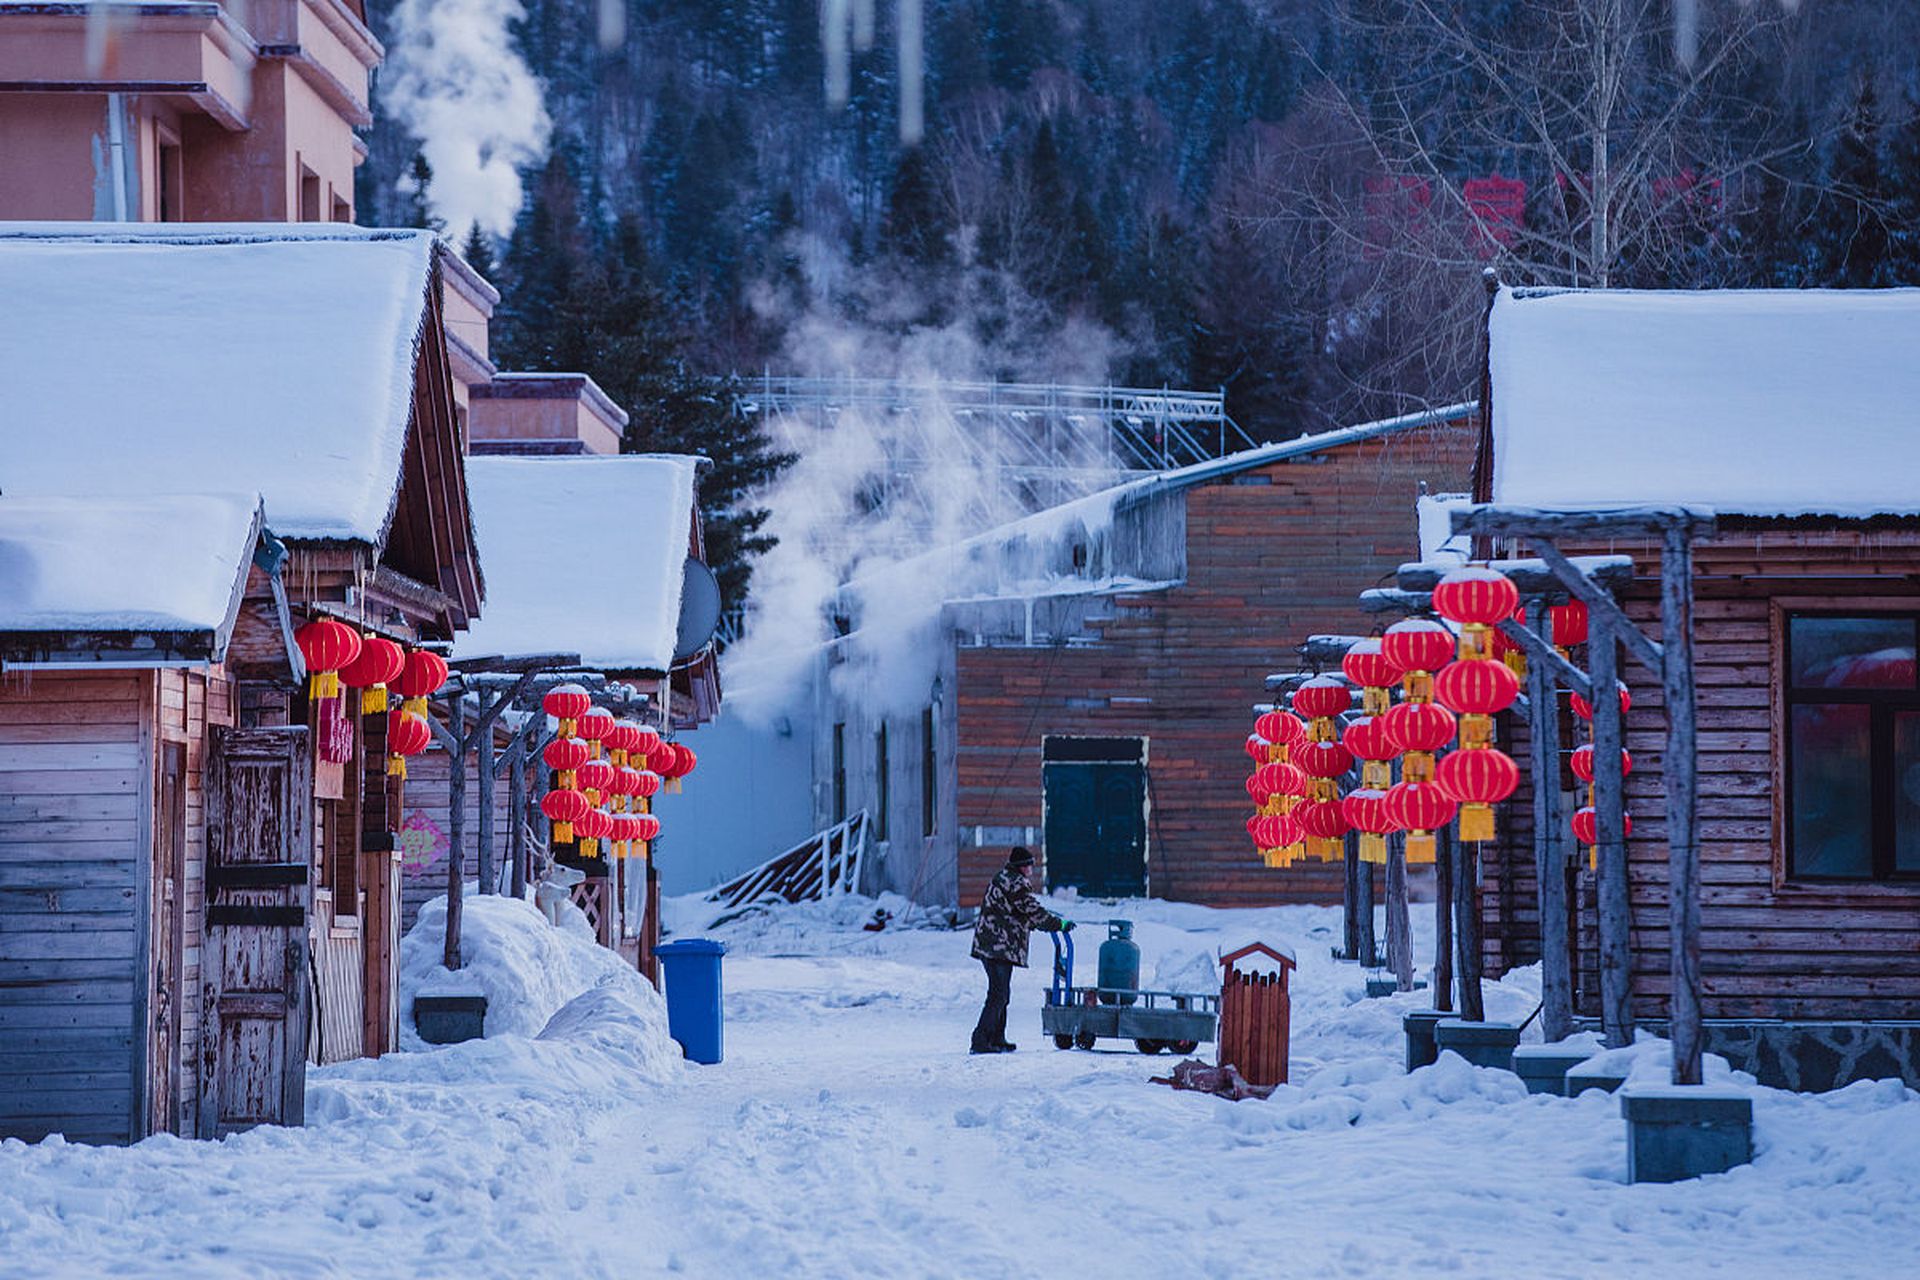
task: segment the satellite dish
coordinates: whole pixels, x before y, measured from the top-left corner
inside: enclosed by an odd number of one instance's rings
[[[680,662],[696,654],[710,642],[717,628],[722,614],[721,593],[717,579],[710,567],[689,555],[684,565],[682,598],[673,661]]]

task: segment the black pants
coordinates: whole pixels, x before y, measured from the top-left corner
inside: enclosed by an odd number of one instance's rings
[[[1005,1034],[1013,963],[1004,960],[982,959],[988,982],[987,994],[981,1015],[972,1036],[972,1048],[976,1050],[990,1049],[1007,1041]]]

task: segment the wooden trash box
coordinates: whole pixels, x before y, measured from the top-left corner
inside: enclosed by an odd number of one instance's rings
[[[1222,956],[1223,978],[1218,1031],[1219,1066],[1233,1066],[1248,1083],[1264,1087],[1287,1082],[1290,1009],[1287,977],[1296,966],[1292,958],[1263,943],[1255,942]]]

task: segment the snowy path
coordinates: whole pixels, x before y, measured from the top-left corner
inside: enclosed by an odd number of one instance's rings
[[[1526,1099],[1514,1077],[1448,1060],[1408,1077],[1397,1069],[1398,1010],[1419,1000],[1355,1001],[1358,971],[1323,958],[1330,914],[1303,909],[1235,914],[1144,903],[1132,908],[1148,958],[1177,961],[1258,935],[1297,946],[1294,1080],[1273,1102],[1232,1104],[1144,1084],[1173,1061],[1125,1052],[1058,1052],[1038,1036],[1039,971],[1015,976],[1014,1055],[974,1058],[964,1052],[983,982],[960,934],[795,926],[737,932],[728,961],[727,1062],[673,1073],[665,1084],[622,1085],[617,1062],[583,1044],[503,1040],[418,1056],[396,1083],[392,1058],[323,1073],[309,1130],[254,1133],[216,1145],[153,1140],[127,1152],[0,1144],[0,1276],[658,1275],[711,1277],[1272,1276],[1784,1277],[1841,1280],[1909,1270],[1920,1225],[1920,1095],[1878,1084],[1813,1099],[1764,1092],[1757,1104],[1762,1152],[1755,1166],[1681,1187],[1625,1187],[1623,1130],[1612,1098]],[[1490,993],[1493,1016],[1524,1016],[1533,998],[1520,977]]]

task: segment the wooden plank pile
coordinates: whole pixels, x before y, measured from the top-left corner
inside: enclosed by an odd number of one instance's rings
[[[707,899],[731,909],[767,901],[802,902],[855,891],[867,837],[868,816],[864,810],[809,839],[710,892]]]

